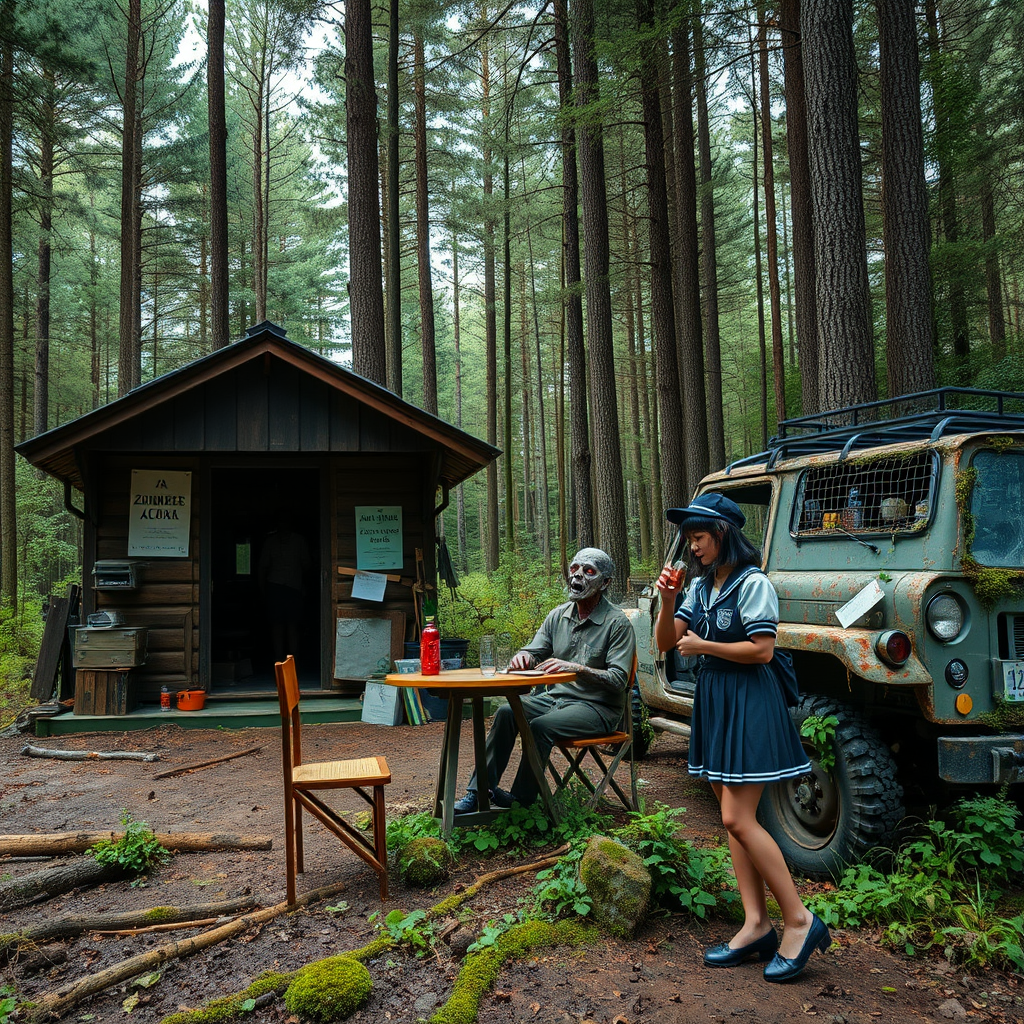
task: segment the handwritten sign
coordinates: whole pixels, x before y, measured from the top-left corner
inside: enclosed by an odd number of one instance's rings
[[[382,570],[403,568],[403,541],[402,506],[355,506],[357,568],[361,570]]]
[[[129,515],[128,556],[187,557],[189,553],[189,541],[191,517],[191,471],[132,470]]]

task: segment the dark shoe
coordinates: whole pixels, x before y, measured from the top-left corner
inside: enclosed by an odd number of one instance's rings
[[[472,790],[467,792],[465,796],[454,803],[454,812],[456,815],[461,814],[474,813],[478,807],[478,800],[476,790]]]
[[[496,787],[490,794],[490,801],[495,807],[503,809],[510,809],[515,799],[512,793]]]
[[[791,960],[778,953],[763,971],[765,981],[782,982],[794,979],[802,972],[811,954],[816,947],[824,953],[831,945],[831,937],[828,928],[816,915],[812,915],[813,921],[799,954]]]
[[[709,966],[720,967],[731,967],[739,964],[757,955],[760,961],[767,961],[775,955],[779,944],[779,937],[773,926],[769,932],[757,940],[742,947],[732,948],[725,942],[706,949],[703,955],[704,963]]]

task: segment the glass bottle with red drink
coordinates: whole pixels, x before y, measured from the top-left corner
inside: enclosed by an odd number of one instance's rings
[[[420,649],[421,659],[421,673],[425,675],[438,675],[440,671],[440,634],[433,618],[428,618],[421,634]]]

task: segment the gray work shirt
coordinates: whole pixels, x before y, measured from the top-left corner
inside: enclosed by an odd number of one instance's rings
[[[532,655],[537,664],[551,657],[610,672],[610,680],[606,686],[582,680],[554,685],[545,691],[556,697],[567,697],[602,704],[619,712],[624,707],[635,649],[635,635],[627,617],[602,594],[601,600],[585,620],[579,621],[577,603],[570,601],[556,607],[547,616],[530,643],[522,649]]]

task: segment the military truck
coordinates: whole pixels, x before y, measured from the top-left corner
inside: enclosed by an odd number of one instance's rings
[[[944,388],[883,402],[874,402],[786,420],[767,450],[704,478],[696,492],[722,491],[739,504],[747,516],[746,534],[763,552],[763,565],[779,594],[780,620],[777,645],[792,652],[802,697],[792,712],[798,727],[812,718],[825,739],[804,741],[813,769],[804,777],[766,787],[758,817],[775,837],[794,872],[828,878],[875,846],[890,842],[908,807],[923,808],[963,788],[976,791],[1024,781],[1024,394]],[[693,668],[659,652],[652,636],[660,598],[652,585],[646,587],[630,614],[638,640],[639,668],[635,719],[649,718],[652,729],[688,735],[695,683]],[[685,538],[674,536],[666,559],[686,559]]]

